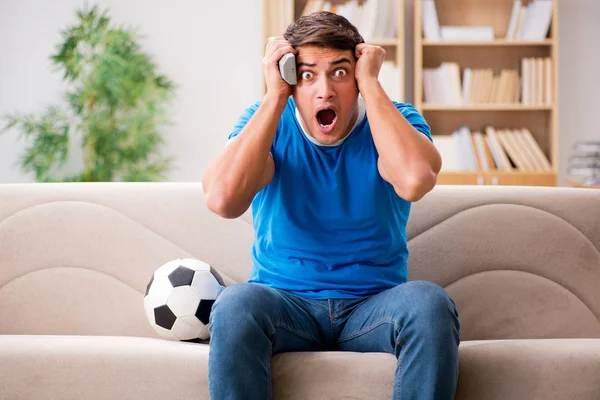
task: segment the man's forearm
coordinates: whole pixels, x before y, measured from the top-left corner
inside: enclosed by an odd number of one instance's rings
[[[261,187],[270,150],[279,121],[286,104],[285,99],[271,98],[266,96],[247,124],[232,142],[226,145],[221,154],[214,159],[207,168],[202,181],[207,203],[219,205],[211,208],[238,210],[247,207]]]
[[[416,130],[404,117],[388,97],[377,80],[372,80],[361,85],[360,90],[361,94],[364,99],[374,141],[379,154],[380,169],[384,178],[393,185],[397,193],[404,198],[411,201],[416,201],[432,189],[435,184],[438,173],[441,167],[441,160],[439,154],[434,146],[426,136]]]

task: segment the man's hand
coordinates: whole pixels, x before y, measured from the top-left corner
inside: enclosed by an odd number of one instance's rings
[[[355,47],[355,54],[358,60],[355,69],[355,78],[359,87],[361,91],[361,85],[373,80],[377,81],[378,77],[383,61],[385,60],[386,52],[382,47],[361,43]]]
[[[386,93],[377,78],[385,58],[386,53],[384,49],[378,46],[362,44],[356,46],[355,53],[358,58],[355,69],[355,76],[359,90],[364,100],[374,143],[379,154],[378,167],[381,177],[393,186],[396,193],[402,198],[411,202],[419,200],[435,186],[438,173],[441,167],[441,159],[436,148],[426,136],[420,132],[406,119]]]
[[[267,96],[272,96],[281,100],[286,100],[292,93],[292,89],[290,85],[283,80],[280,73],[278,63],[282,56],[288,53],[298,54],[297,52],[284,37],[271,37],[267,44],[264,57],[262,61],[263,68],[267,89]]]

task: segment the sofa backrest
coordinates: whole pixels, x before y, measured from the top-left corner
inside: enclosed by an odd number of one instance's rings
[[[243,220],[224,220],[209,212],[205,207],[200,184],[176,183],[153,184],[139,183],[99,183],[95,184],[42,184],[0,185],[0,334],[70,334],[93,335],[157,336],[148,323],[143,308],[143,295],[153,273],[162,264],[173,259],[191,257],[201,259],[217,268],[228,284],[246,279],[251,261],[249,251],[253,236],[252,226]]]
[[[0,185],[0,334],[56,334],[157,336],[147,322],[143,308],[143,293],[154,270],[169,260],[188,257],[199,258],[215,267],[229,284],[246,281],[251,268],[250,248],[254,235],[248,214],[236,220],[221,219],[206,209],[200,184],[194,183],[97,183],[93,184],[34,184]],[[600,337],[600,191],[559,188],[477,187],[439,186],[414,205],[407,229],[409,240],[409,279],[431,280],[446,288],[459,307],[462,340],[479,339],[558,337]]]
[[[440,186],[414,205],[407,232],[409,239],[409,280],[421,279],[433,281],[444,287],[458,305],[462,340],[526,338],[555,338],[600,337],[600,190],[550,187],[467,186],[463,187]]]

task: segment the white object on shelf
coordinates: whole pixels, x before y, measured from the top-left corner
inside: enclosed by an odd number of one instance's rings
[[[510,40],[514,40],[519,20],[519,15],[521,8],[522,4],[522,0],[515,0],[513,4],[513,8],[511,14],[511,15],[507,29],[505,39]]]
[[[494,40],[494,32],[492,26],[442,26],[440,29],[441,39],[445,41],[490,41]]]
[[[438,17],[434,0],[422,0],[422,16],[423,32],[425,40],[441,40],[440,27]]]

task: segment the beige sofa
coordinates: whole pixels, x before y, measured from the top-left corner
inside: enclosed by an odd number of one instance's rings
[[[131,184],[99,184],[0,185],[0,399],[16,400],[59,399],[127,399],[152,400],[207,399],[207,345],[160,340],[148,325],[141,300],[151,274],[160,264],[178,257],[196,257],[218,268],[228,284],[245,280],[249,273],[252,230],[247,218],[223,220],[207,212],[199,184]],[[440,186],[414,205],[408,228],[410,279],[432,280],[446,288],[458,305],[462,329],[458,400],[543,399],[600,400],[600,190],[593,189]],[[289,353],[275,356],[272,364],[275,399],[391,399],[395,358],[387,353]]]

